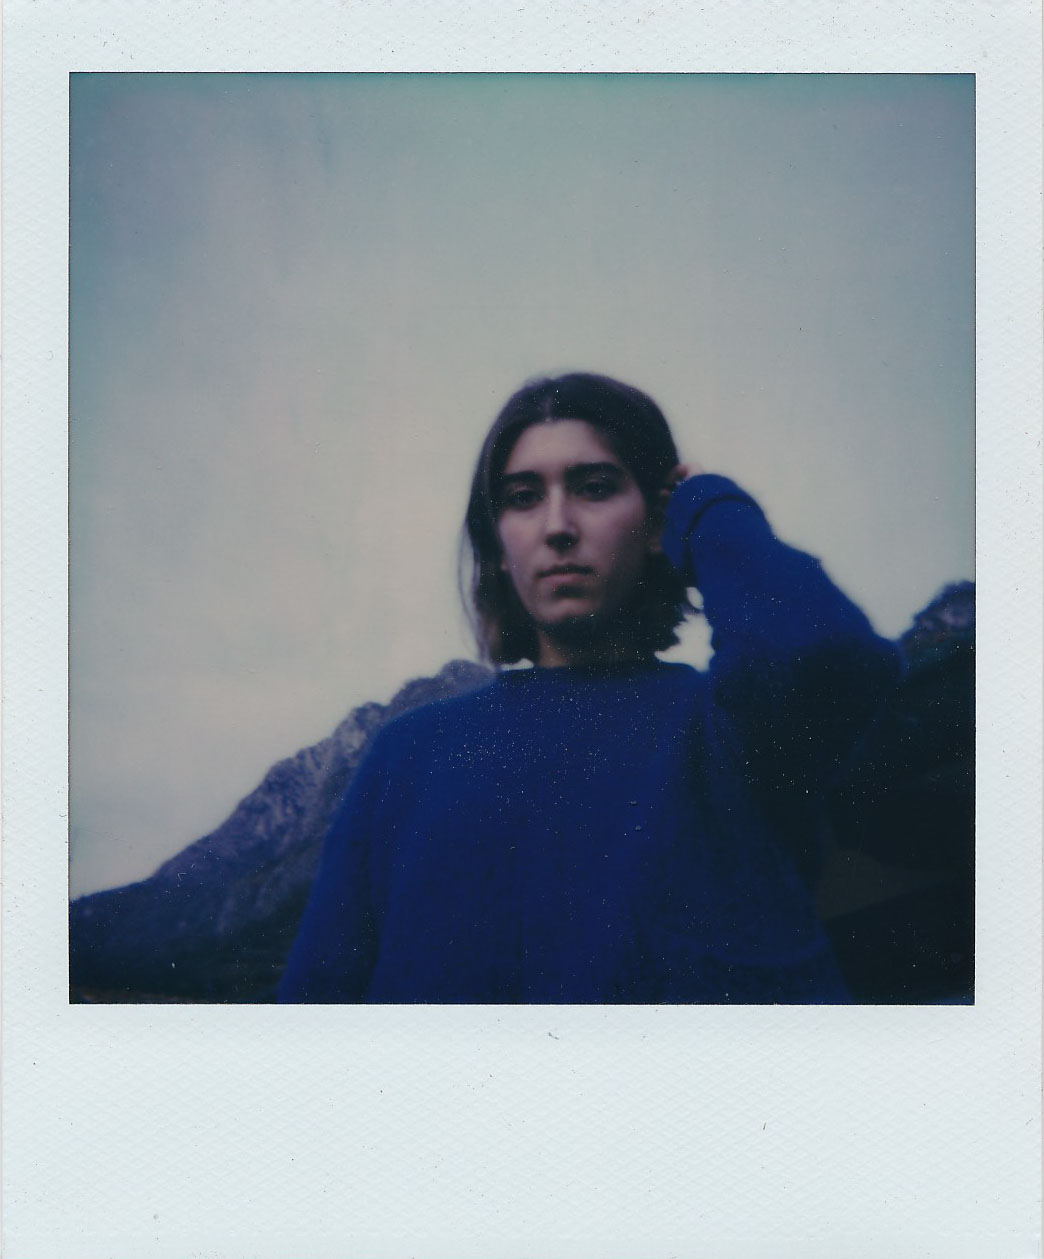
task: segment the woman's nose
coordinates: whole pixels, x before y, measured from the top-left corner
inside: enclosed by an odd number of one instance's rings
[[[549,544],[557,546],[570,545],[577,540],[576,522],[568,496],[558,492],[553,492],[548,495],[544,526],[546,539]]]

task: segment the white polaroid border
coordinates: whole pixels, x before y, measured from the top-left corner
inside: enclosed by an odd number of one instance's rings
[[[1029,1259],[1040,1255],[1041,767],[1041,8],[1037,0],[833,3],[817,0],[645,4],[594,0],[394,0],[194,3],[8,0],[4,13],[4,451],[3,482],[4,742],[4,1242],[11,1259],[275,1259],[695,1256],[735,1259],[898,1254],[945,1259]],[[978,903],[975,1007],[853,1008],[321,1008],[69,1005],[67,998],[67,538],[66,529],[68,74],[80,71],[373,70],[974,72],[977,84]]]

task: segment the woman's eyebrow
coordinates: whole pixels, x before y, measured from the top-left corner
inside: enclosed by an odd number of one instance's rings
[[[624,476],[624,469],[619,465],[609,461],[600,461],[571,465],[566,470],[566,477],[572,479],[580,479],[592,475],[609,475]]]
[[[515,472],[502,474],[500,481],[501,486],[509,483],[520,482],[529,482],[542,479],[540,474],[535,471],[525,470]]]
[[[565,470],[565,477],[570,480],[578,480],[590,475],[607,475],[624,476],[624,469],[619,465],[609,461],[597,461],[580,463],[567,466]],[[501,485],[522,482],[530,482],[543,480],[543,474],[534,470],[520,470],[509,473],[504,473],[500,480]]]

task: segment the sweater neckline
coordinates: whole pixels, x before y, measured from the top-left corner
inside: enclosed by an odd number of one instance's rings
[[[667,663],[654,656],[649,658],[635,661],[583,664],[543,667],[534,666],[502,670],[497,676],[497,681],[506,685],[557,685],[584,680],[628,678],[654,673],[668,667]]]

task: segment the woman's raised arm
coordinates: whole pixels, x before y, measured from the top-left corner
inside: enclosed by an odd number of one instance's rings
[[[821,794],[899,676],[899,656],[895,646],[876,635],[863,612],[829,580],[818,560],[777,540],[757,503],[735,483],[723,476],[700,474],[677,485],[668,503],[663,543],[668,557],[690,585],[698,587],[712,631],[712,727],[752,787],[760,793]]]

